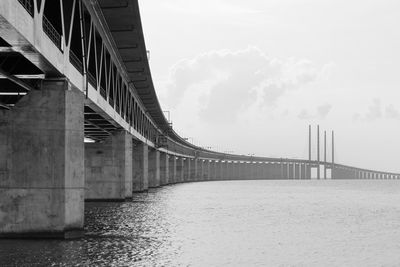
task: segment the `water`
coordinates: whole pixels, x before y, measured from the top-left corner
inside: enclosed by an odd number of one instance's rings
[[[0,240],[0,266],[42,266],[46,265],[65,266],[77,265],[86,266],[280,266],[400,266],[400,181],[390,180],[353,180],[349,181],[233,181],[181,184],[152,190],[148,193],[137,194],[132,202],[120,203],[91,203],[86,205],[86,237],[78,241],[40,241]]]

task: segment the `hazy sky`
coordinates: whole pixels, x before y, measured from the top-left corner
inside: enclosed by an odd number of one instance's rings
[[[336,130],[336,159],[339,163],[390,171],[400,171],[400,0],[229,0],[141,0],[140,5],[147,48],[150,52],[150,62],[153,78],[162,108],[170,111],[174,129],[184,137],[192,137],[195,144],[224,151],[265,156],[308,158],[308,124],[321,125],[321,130]]]

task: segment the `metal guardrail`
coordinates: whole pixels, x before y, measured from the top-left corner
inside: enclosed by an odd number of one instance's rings
[[[97,88],[97,82],[94,76],[89,72],[87,72],[87,78],[89,83],[95,88]]]
[[[20,3],[33,18],[34,15],[34,4],[33,0],[18,0]]]
[[[70,64],[71,63],[82,75],[83,73],[83,64],[81,58],[80,60],[78,56],[76,56],[76,55],[71,49],[69,53]]]
[[[107,99],[107,94],[105,89],[101,86],[100,87],[100,95],[104,98],[102,99]]]
[[[53,42],[57,47],[58,48],[62,51],[62,36],[54,27],[48,19],[44,16],[43,17],[43,30],[46,34]]]

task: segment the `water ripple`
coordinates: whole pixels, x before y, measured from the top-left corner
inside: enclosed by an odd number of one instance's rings
[[[85,208],[85,237],[80,240],[69,241],[49,240],[0,240],[0,266],[277,266],[353,266],[400,265],[400,181],[227,181],[175,185],[151,190],[147,193],[135,194],[133,201],[122,203],[86,203]]]

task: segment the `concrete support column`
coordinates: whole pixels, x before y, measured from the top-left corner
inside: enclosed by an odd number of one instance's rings
[[[133,181],[133,192],[142,192],[148,190],[148,145],[140,142],[141,143],[134,144],[133,147],[132,157],[133,159],[132,165]]]
[[[253,179],[251,180],[255,179],[254,168],[253,166],[254,164],[251,160],[248,164],[248,179]]]
[[[294,179],[300,179],[300,167],[299,163],[295,163],[294,168]]]
[[[228,161],[227,164],[227,178],[228,180],[232,180],[232,171],[233,161]]]
[[[230,172],[230,178],[228,179],[234,180],[236,179],[235,174],[235,163],[233,160],[230,164],[230,169],[229,174]]]
[[[82,93],[63,80],[43,81],[40,90],[31,91],[24,97],[10,110],[0,110],[0,237],[21,237],[25,238],[34,237],[44,238],[49,237],[71,238],[83,236],[84,210],[84,112],[84,97]]]
[[[244,180],[245,178],[246,180],[250,179],[248,166],[248,162],[244,161],[246,162],[241,163],[243,164],[242,168],[243,170],[242,174]]]
[[[259,162],[253,162],[253,166],[252,164],[253,167],[254,179],[258,180],[260,179],[259,166],[260,165]]]
[[[169,161],[168,154],[166,153],[160,152],[160,184],[161,186],[169,184]]]
[[[281,179],[281,166],[280,162],[274,162],[272,163],[271,164],[271,169],[272,167],[271,173],[271,177],[270,175],[269,179]]]
[[[266,176],[266,167],[265,169],[266,164],[265,162],[261,162],[259,163],[260,173],[260,179],[263,179],[264,180]]]
[[[191,168],[190,179],[188,180],[192,181],[195,181],[197,178],[197,160],[195,159],[190,159]]]
[[[119,131],[106,139],[103,143],[85,143],[85,200],[90,201],[123,201],[127,198],[132,198],[132,136],[125,131]]]
[[[266,176],[266,167],[265,169],[266,163],[264,162],[259,162],[259,178],[264,180]]]
[[[246,179],[246,175],[245,162],[240,162],[239,166],[240,172],[239,170],[240,178],[240,179],[244,180]]]
[[[225,162],[221,162],[221,180],[226,180],[227,178],[227,161],[223,161]]]
[[[289,171],[288,166],[288,162],[287,164],[286,162],[282,164],[282,172],[283,176],[282,179],[289,179],[289,176],[288,169]]]
[[[265,166],[266,170],[265,178],[269,180],[272,179],[274,179],[279,178],[274,175],[275,168],[275,164],[272,162],[267,162],[266,167]]]
[[[169,155],[169,182],[170,184],[174,184],[176,181],[176,159],[175,155]]]
[[[254,165],[253,165],[255,177],[253,177],[257,180],[259,180],[261,175],[260,172],[260,163],[258,162],[254,162]]]
[[[160,185],[160,153],[158,150],[154,149],[150,148],[152,149],[149,149],[148,164],[148,172],[149,188],[153,188],[161,186]]]
[[[176,171],[177,175],[176,178],[176,182],[178,183],[182,183],[184,180],[184,158],[178,157],[176,163],[177,161]]]
[[[310,179],[312,178],[311,167],[311,166],[309,163],[306,168],[307,172],[307,178]]]
[[[211,160],[210,163],[210,167],[209,180],[215,180],[215,160]]]
[[[294,179],[294,165],[293,163],[289,163],[288,166],[289,170],[288,171],[288,178],[290,179]]]
[[[269,179],[271,170],[271,166],[270,162],[264,162],[263,165],[263,179]]]
[[[198,181],[202,181],[203,180],[204,168],[203,160],[201,159],[199,159],[198,162]]]
[[[198,159],[196,159],[196,167],[197,165],[196,172],[196,181],[201,181],[202,173],[202,160]]]
[[[231,167],[231,174],[230,176],[232,180],[236,180],[238,179],[237,166],[238,163],[233,161],[232,160]]]
[[[214,163],[213,167],[214,169],[214,173],[213,171],[214,175],[213,180],[218,180],[219,178],[219,169],[220,171],[219,165],[219,161],[215,160]]]
[[[208,166],[206,160],[203,160],[202,163],[202,176],[201,180],[203,181],[207,180],[208,173],[207,169],[208,171]]]
[[[196,158],[194,158],[193,161],[193,174],[191,178],[192,178],[192,181],[198,181],[199,179],[199,160]]]
[[[282,161],[279,163],[280,173],[280,177],[279,175],[280,179],[284,179],[285,176],[283,175],[285,175],[284,170],[285,168],[283,167],[285,167],[283,162]]]
[[[241,169],[241,162],[239,161],[235,163],[235,176],[237,180],[238,180],[242,179],[240,171]]]
[[[186,158],[184,161],[184,174],[183,181],[186,182],[190,181],[191,167],[191,160],[190,158]]]
[[[205,178],[207,179],[205,180],[210,180],[211,178],[211,164],[210,160],[207,160],[206,162],[206,166],[207,174]]]
[[[303,163],[301,165],[301,179],[306,179],[307,175],[306,177],[306,165],[307,164]]]
[[[217,179],[219,180],[223,180],[223,163],[221,159],[218,163],[218,168],[217,166],[218,170]]]
[[[237,180],[236,166],[237,162],[232,161],[231,166],[231,179],[233,180]]]
[[[224,174],[225,180],[229,180],[230,178],[230,167],[231,163],[228,161],[226,161],[225,164],[225,176]]]

